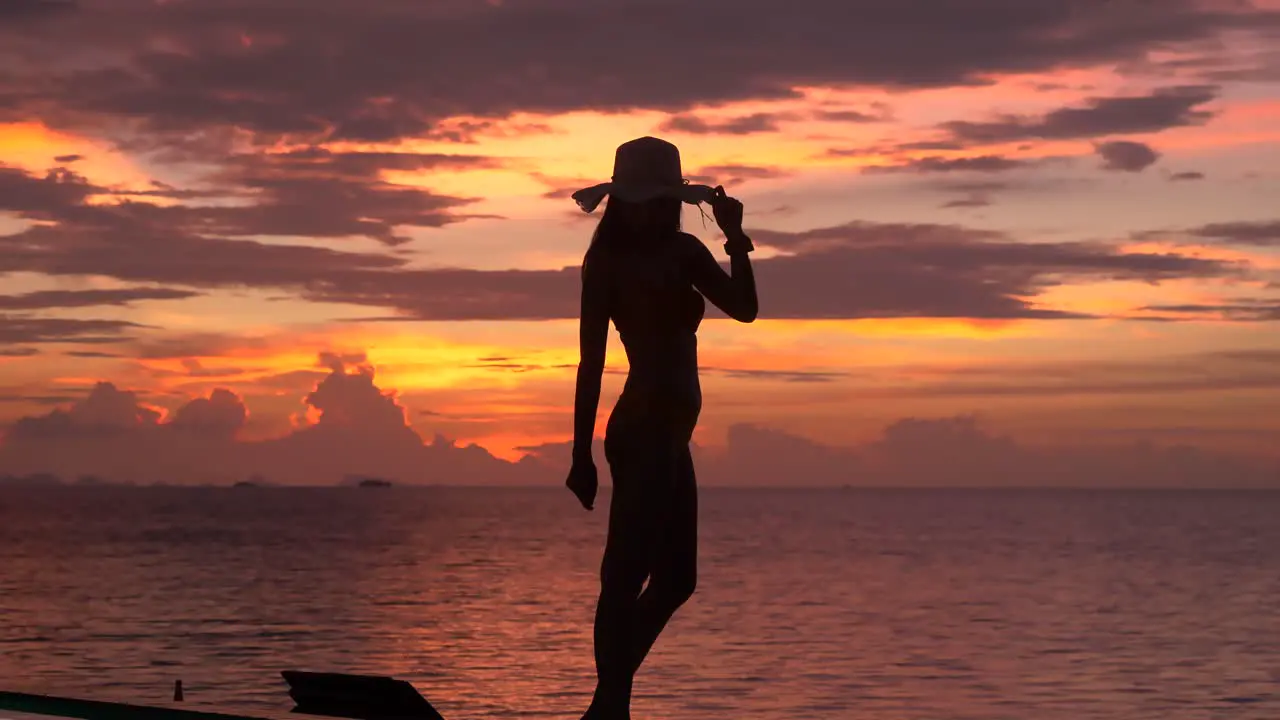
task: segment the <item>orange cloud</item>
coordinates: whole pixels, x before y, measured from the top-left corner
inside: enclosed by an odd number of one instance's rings
[[[95,184],[143,190],[150,186],[150,177],[129,157],[111,148],[109,144],[91,138],[53,130],[39,123],[0,123],[0,162],[21,168],[35,174],[42,174],[50,168],[60,165],[68,166]]]

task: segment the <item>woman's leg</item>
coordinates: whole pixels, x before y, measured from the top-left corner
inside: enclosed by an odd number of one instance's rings
[[[607,720],[628,717],[632,682],[637,601],[649,572],[654,539],[653,475],[655,468],[653,448],[629,439],[623,442],[616,437],[606,439],[606,454],[613,482],[611,494],[606,544],[601,566],[601,590],[595,615],[594,646],[598,680],[595,696],[584,718]]]
[[[632,654],[630,670],[633,676],[643,662],[654,643],[674,614],[694,594],[697,577],[697,544],[698,510],[696,479],[690,449],[687,443],[675,451],[670,487],[659,505],[657,532],[648,585],[636,602],[634,631],[632,637]]]

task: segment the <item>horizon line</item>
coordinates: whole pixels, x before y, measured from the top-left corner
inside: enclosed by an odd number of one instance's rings
[[[1235,485],[1217,486],[1195,485],[962,485],[875,485],[837,484],[794,485],[709,483],[698,485],[700,490],[801,491],[1023,491],[1186,492],[1280,492],[1280,485]],[[296,484],[263,482],[250,485],[203,483],[151,483],[105,482],[85,483],[60,481],[30,482],[0,480],[0,488],[45,489],[51,488],[68,489],[117,488],[142,489],[166,489],[287,490],[315,490],[372,491],[444,489],[534,490],[564,491],[563,483],[403,483],[375,489],[337,483],[327,484]],[[612,485],[601,483],[600,491],[612,490]]]

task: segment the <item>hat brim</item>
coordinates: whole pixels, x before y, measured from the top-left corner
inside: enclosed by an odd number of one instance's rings
[[[606,196],[613,196],[628,202],[644,202],[661,197],[674,197],[687,204],[711,203],[715,195],[715,190],[709,186],[696,184],[666,185],[642,185],[623,183],[607,182],[579,190],[572,194],[572,198],[584,212],[590,213],[594,211]]]

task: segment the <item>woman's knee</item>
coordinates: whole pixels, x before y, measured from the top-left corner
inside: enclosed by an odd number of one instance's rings
[[[650,581],[650,587],[670,603],[677,607],[688,601],[696,591],[697,582],[696,571],[691,569],[657,574]]]
[[[607,552],[601,564],[600,575],[602,596],[626,598],[636,598],[642,590],[648,573],[643,563],[638,562],[638,558],[627,557],[622,553],[611,554]]]

